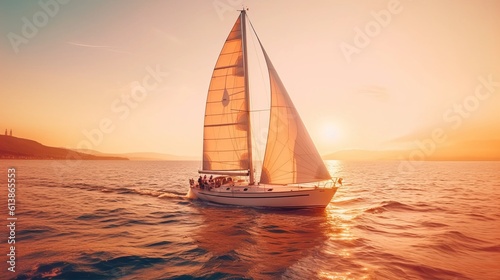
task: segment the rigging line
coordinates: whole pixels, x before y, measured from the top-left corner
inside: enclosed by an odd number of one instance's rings
[[[259,71],[261,75],[261,82],[264,88],[266,88],[265,94],[269,97],[266,104],[268,108],[270,108],[270,100],[271,96],[270,87],[266,86],[266,82],[262,65],[261,61],[260,56],[256,55],[255,56],[258,66]],[[267,144],[267,136],[266,138],[264,147],[264,151],[261,150],[259,145],[256,145],[256,153],[259,162],[263,163],[265,155],[262,154],[265,153],[266,148]],[[260,43],[260,41],[247,13],[246,18],[252,29],[255,36]],[[259,53],[257,49],[256,43],[254,39],[251,39],[255,55]],[[261,141],[258,139],[256,134],[252,133],[252,140],[256,143]],[[251,110],[250,112],[270,111],[270,109],[262,109],[264,110]],[[259,113],[259,124],[262,124],[261,116]],[[261,137],[260,133],[258,137]],[[266,66],[266,70],[269,71],[267,68]]]
[[[271,86],[272,88],[271,79],[269,66],[269,62],[265,51],[259,37],[256,32],[250,19],[247,14],[247,19],[260,46],[263,55],[266,62],[266,66],[268,74],[269,81],[269,85],[268,89],[269,93],[269,106],[271,109],[272,99],[272,93]],[[268,133],[267,138],[265,143],[264,154],[263,159],[261,159],[262,164],[262,168],[264,166],[264,162],[266,158],[268,152],[267,147],[269,144],[269,134],[271,126],[271,115],[272,111],[270,109],[268,128]],[[260,60],[258,60],[259,64],[260,66]],[[261,72],[261,77],[263,74],[261,70]],[[262,79],[264,80],[263,76]]]
[[[260,40],[249,18],[247,14],[248,23],[249,22],[254,34],[257,39],[260,45]],[[257,48],[255,42],[255,40],[252,40],[252,42],[254,49],[255,53],[257,53]],[[258,56],[257,55],[257,59],[256,59],[258,63],[259,69],[262,69],[261,62]],[[263,73],[263,71],[260,71],[261,77],[263,83],[264,85],[265,79]],[[269,97],[270,96],[270,92],[265,92],[268,93],[269,93]],[[269,88],[268,89],[269,91]]]

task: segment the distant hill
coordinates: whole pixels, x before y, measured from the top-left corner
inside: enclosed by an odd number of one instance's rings
[[[125,157],[103,156],[91,155],[63,148],[49,147],[33,140],[4,135],[0,135],[0,158],[7,159],[71,159],[94,160],[129,160]]]
[[[379,151],[357,150],[343,150],[323,156],[324,160],[409,160],[411,155],[415,156],[415,160],[421,160],[419,155],[424,155],[423,160],[434,161],[500,161],[500,140],[479,140],[475,141],[470,141],[462,142],[446,145],[439,145],[434,148],[424,146],[420,148],[416,145],[414,149],[402,150],[389,150]]]
[[[91,150],[76,150],[76,151],[99,156],[114,156],[125,157],[131,160],[149,160],[154,161],[154,160],[177,161],[191,161],[200,160],[199,158],[195,157],[180,156],[167,154],[148,152],[127,153],[117,154],[102,153],[97,151]]]

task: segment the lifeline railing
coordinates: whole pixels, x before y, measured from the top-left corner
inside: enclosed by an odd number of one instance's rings
[[[337,184],[341,186],[343,185],[343,178],[339,177],[335,177],[331,179],[333,180],[326,181],[324,185],[323,186],[324,188],[328,188],[337,187]]]

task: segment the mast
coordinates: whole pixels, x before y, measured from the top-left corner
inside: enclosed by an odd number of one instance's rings
[[[249,84],[248,69],[247,50],[246,27],[246,18],[245,20],[246,13],[244,8],[243,8],[240,15],[241,19],[242,42],[243,50],[242,48],[243,54],[243,59],[245,78],[245,97],[247,101],[246,106],[246,111],[248,122],[247,143],[248,149],[249,171],[249,184],[252,185],[255,183],[254,174],[253,162],[252,151],[251,123],[250,112],[250,107]]]

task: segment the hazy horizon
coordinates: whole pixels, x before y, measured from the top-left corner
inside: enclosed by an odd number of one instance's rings
[[[321,155],[325,155],[344,150],[419,150],[426,156],[441,147],[448,154],[459,154],[472,147],[463,143],[492,143],[481,148],[482,154],[497,153],[500,134],[500,41],[497,30],[500,25],[500,1],[444,1],[429,3],[402,1],[336,1],[313,4],[296,1],[245,1],[249,17]],[[151,152],[201,158],[204,109],[209,82],[216,59],[241,7],[232,1],[163,1],[143,3],[132,1],[88,1],[84,2],[47,0],[38,2],[0,1],[1,26],[0,54],[3,64],[0,73],[2,108],[0,112],[0,134],[11,128],[14,136],[36,140],[45,145],[72,149],[87,148],[105,153]],[[262,110],[269,101],[259,97],[251,102]],[[254,130],[256,141],[262,142],[264,128]],[[268,73],[254,73],[252,79],[259,79]],[[254,116],[259,120],[268,114],[264,112]]]

